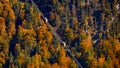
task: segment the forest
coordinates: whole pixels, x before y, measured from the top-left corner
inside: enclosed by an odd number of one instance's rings
[[[58,33],[61,38],[66,44],[66,45],[72,54],[82,66],[84,68],[120,68],[120,0],[0,0],[0,68],[79,68],[78,64],[76,62],[70,55],[64,47],[54,35],[51,28],[52,28]],[[45,22],[43,18],[40,16],[44,15],[48,20],[51,26],[52,27],[48,27]],[[30,1],[34,1],[37,6],[36,6]],[[39,8],[41,12],[38,11]]]

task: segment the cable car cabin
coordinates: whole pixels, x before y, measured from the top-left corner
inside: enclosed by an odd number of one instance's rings
[[[48,19],[46,17],[44,18],[46,23],[48,22]]]
[[[66,43],[64,42],[62,42],[62,44],[65,48],[66,47]]]
[[[46,17],[42,16],[41,15],[41,19],[43,19],[43,21],[47,23],[48,21],[48,19]]]
[[[41,17],[43,20],[43,21],[47,23],[48,21],[49,20],[45,17],[41,16]]]

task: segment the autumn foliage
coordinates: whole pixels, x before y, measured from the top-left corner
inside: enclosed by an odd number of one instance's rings
[[[52,33],[52,28],[53,26],[54,31],[58,33],[63,41],[66,42],[68,48],[75,57],[81,64],[84,68],[120,68],[120,19],[119,21],[120,15],[120,10],[119,12],[120,6],[117,10],[116,6],[120,1],[118,0],[85,0],[87,1],[81,0],[34,0],[37,5],[39,5],[38,7],[41,11],[40,13],[35,6],[28,0],[0,0],[0,68],[79,68],[77,63],[73,59],[64,47],[59,41]],[[43,17],[42,18],[42,13],[46,16],[50,24],[52,27],[47,26]]]

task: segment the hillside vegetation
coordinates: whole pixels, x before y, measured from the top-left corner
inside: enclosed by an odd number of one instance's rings
[[[38,12],[37,8],[28,0],[0,0],[0,68],[78,68],[78,66],[76,62],[70,56],[67,52],[64,47],[52,33],[51,31],[51,27],[48,27],[42,17],[41,18],[42,13],[48,18],[49,22],[55,30],[66,43],[68,48],[69,48],[73,55],[74,55],[84,68],[120,68],[120,5],[117,9],[117,6],[120,2],[119,0],[85,0],[87,1],[81,0],[34,0],[41,12]]]

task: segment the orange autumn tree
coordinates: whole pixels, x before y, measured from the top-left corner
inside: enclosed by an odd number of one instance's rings
[[[60,67],[69,68],[69,66],[71,62],[71,61],[70,57],[66,56],[66,53],[64,49],[63,48],[62,46],[61,49],[59,53],[60,53],[58,59],[58,61],[60,65]]]
[[[0,27],[1,25],[0,30],[0,34],[1,36],[5,36],[6,34],[6,29],[5,31],[6,27],[5,22],[5,18],[1,17],[0,18]]]
[[[60,66],[56,63],[54,63],[51,68],[60,68]]]

